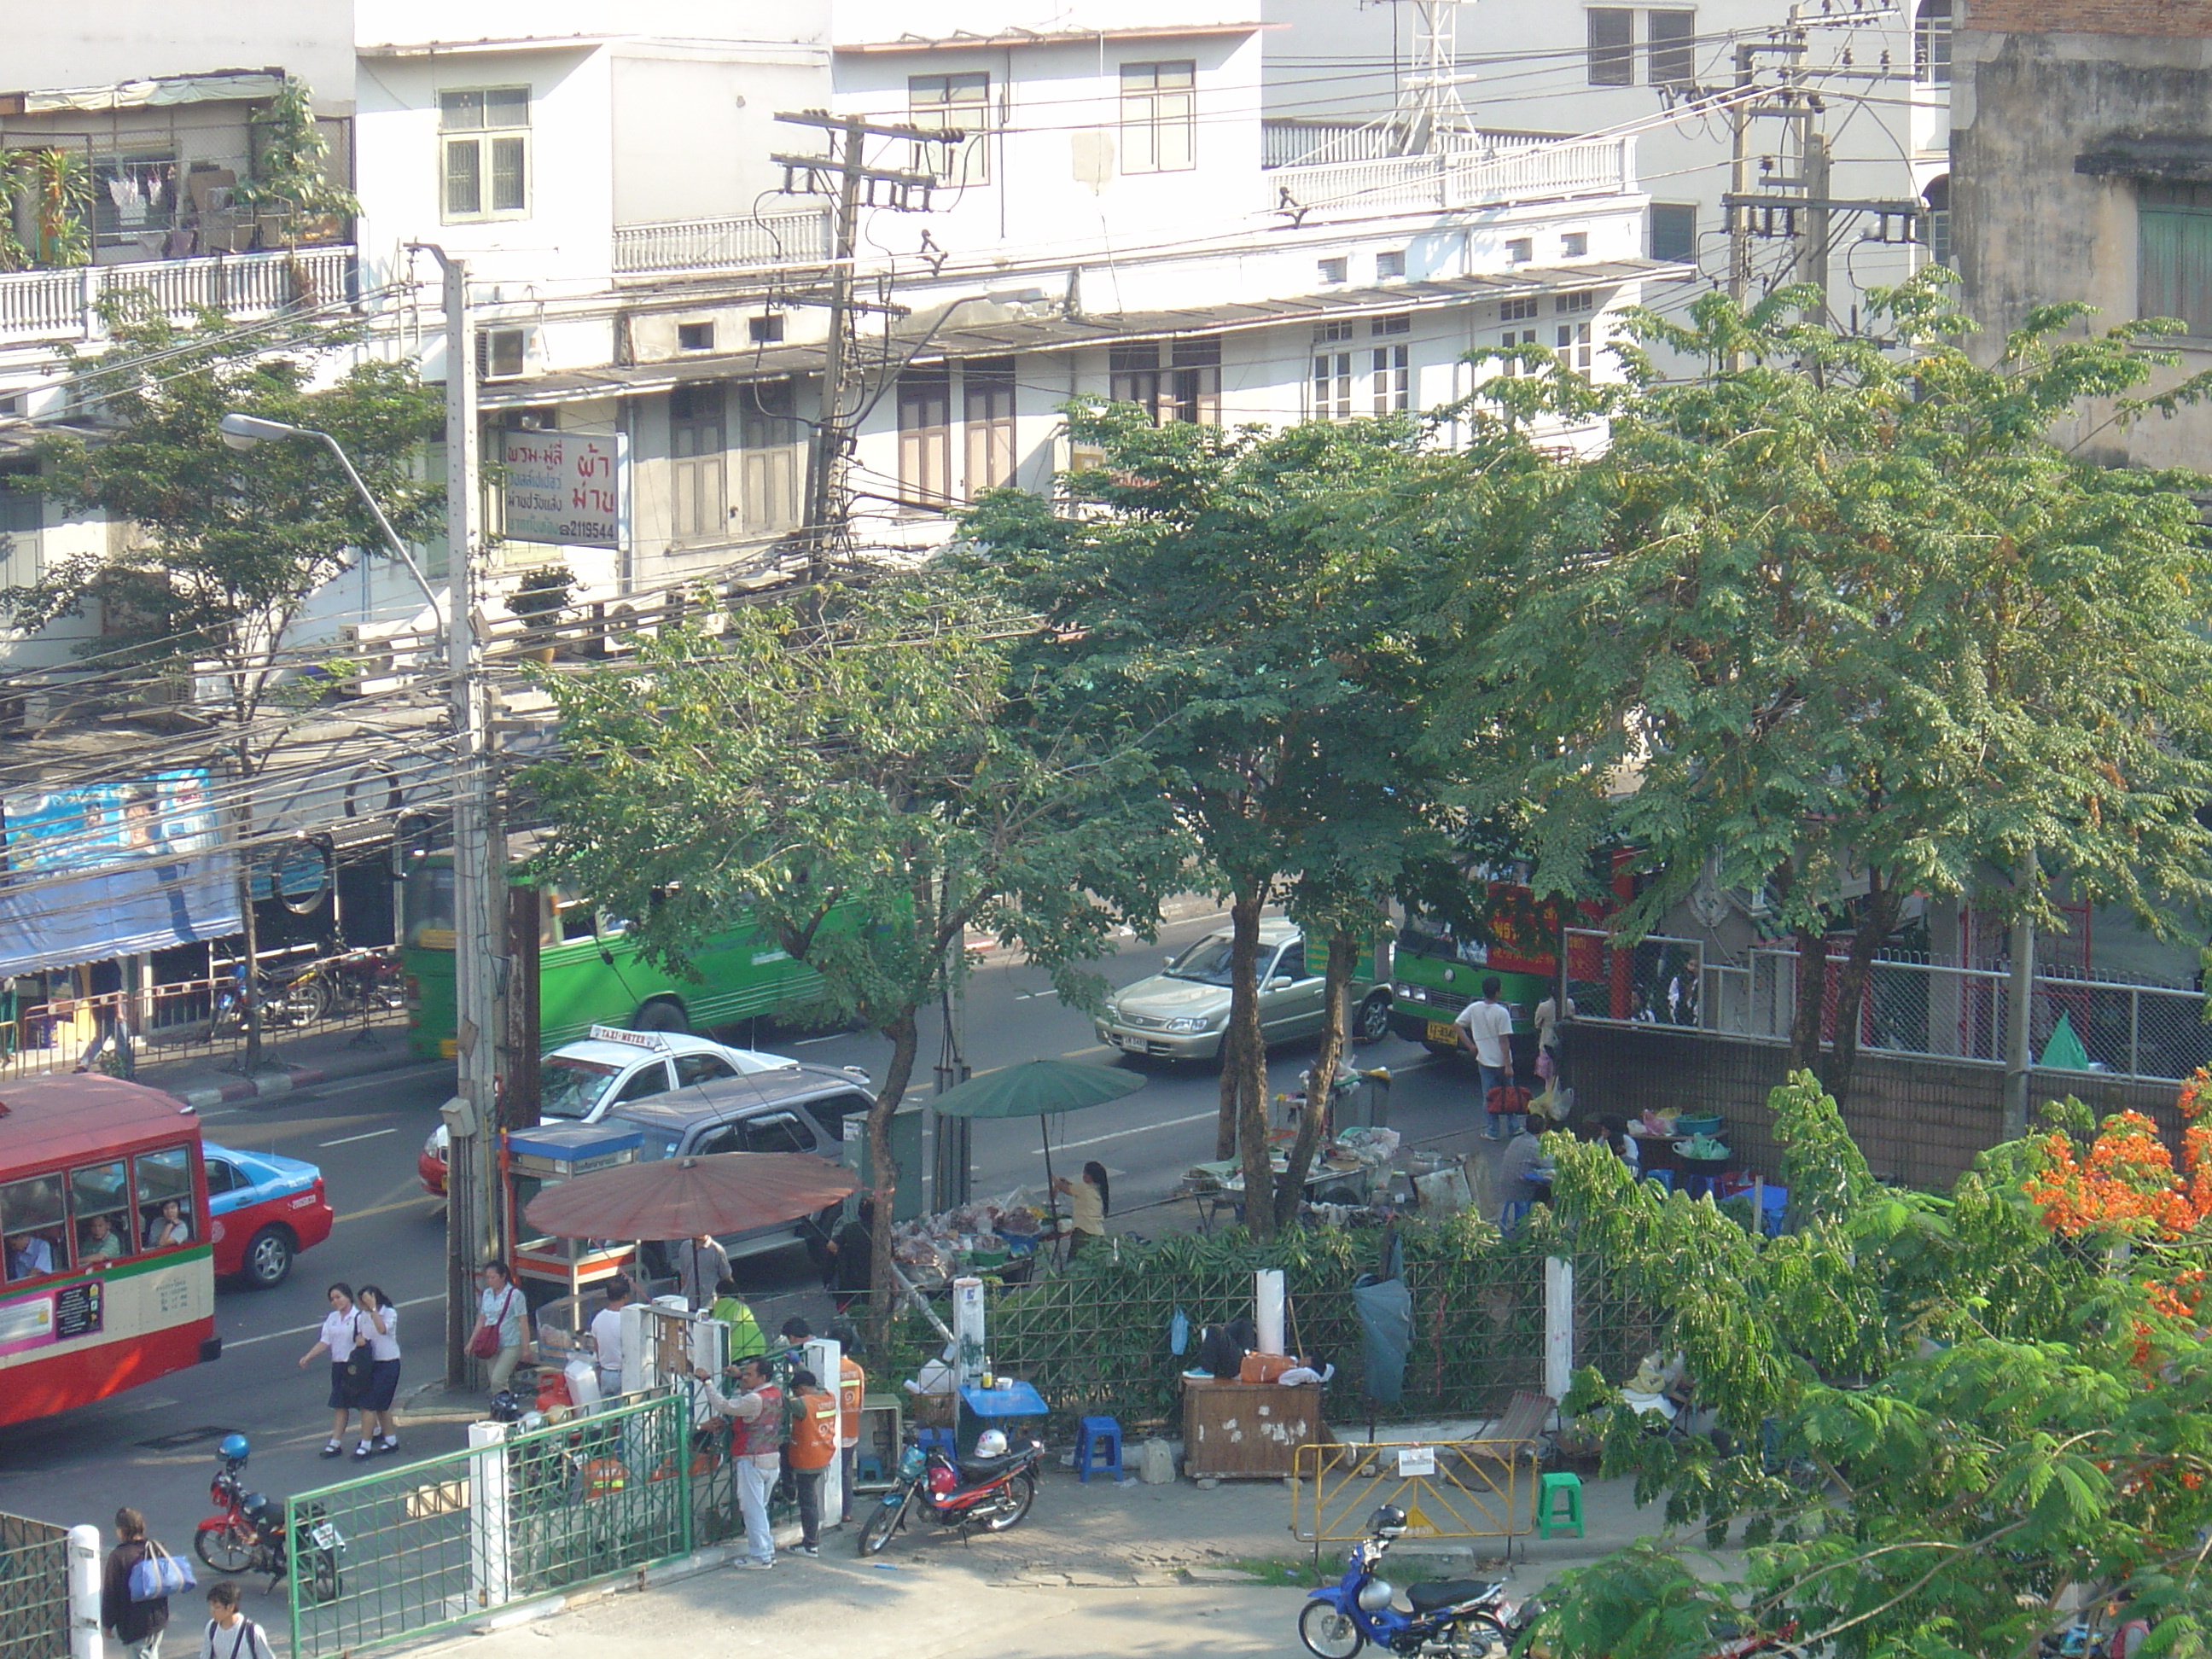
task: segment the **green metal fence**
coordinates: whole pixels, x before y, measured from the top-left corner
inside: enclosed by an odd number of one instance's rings
[[[693,1430],[690,1402],[663,1392],[476,1447],[296,1495],[287,1502],[287,1526],[294,1547],[289,1599],[294,1659],[320,1659],[481,1617],[502,1607],[682,1555],[695,1547],[695,1476],[714,1468],[727,1437]]]
[[[0,1513],[0,1659],[57,1659],[70,1653],[68,1559],[69,1529],[31,1518]]]

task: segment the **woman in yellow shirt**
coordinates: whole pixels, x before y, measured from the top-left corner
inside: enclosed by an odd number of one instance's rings
[[[1103,1164],[1093,1159],[1084,1164],[1079,1181],[1072,1183],[1066,1176],[1059,1177],[1054,1183],[1057,1190],[1070,1200],[1070,1224],[1069,1252],[1072,1255],[1081,1249],[1088,1238],[1105,1237],[1106,1218],[1111,1207],[1109,1175]]]

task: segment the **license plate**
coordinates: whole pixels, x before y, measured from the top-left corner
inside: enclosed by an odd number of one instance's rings
[[[1428,1042],[1456,1045],[1458,1037],[1458,1028],[1455,1024],[1449,1022],[1428,1021],[1425,1029],[1425,1037]]]
[[[316,1523],[309,1532],[310,1541],[317,1548],[327,1551],[333,1551],[344,1547],[344,1540],[335,1526],[328,1522]]]

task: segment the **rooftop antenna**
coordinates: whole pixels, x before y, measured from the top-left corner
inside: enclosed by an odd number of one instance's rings
[[[1417,155],[1439,152],[1449,141],[1443,135],[1468,130],[1473,125],[1458,94],[1459,72],[1456,62],[1456,34],[1460,9],[1472,0],[1413,0],[1416,16],[1412,62],[1398,92],[1394,123],[1400,130],[1402,154]]]

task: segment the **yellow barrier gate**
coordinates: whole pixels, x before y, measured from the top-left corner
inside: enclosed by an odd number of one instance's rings
[[[1508,1540],[1533,1533],[1534,1467],[1526,1442],[1473,1440],[1458,1442],[1307,1444],[1294,1449],[1291,1531],[1297,1540],[1314,1544],[1316,1563],[1325,1542],[1356,1540],[1366,1537],[1368,1519],[1376,1507],[1389,1504],[1407,1511],[1407,1538],[1501,1538]]]

